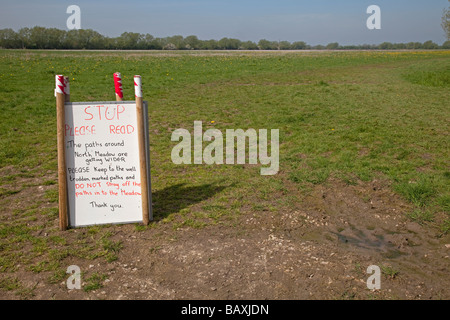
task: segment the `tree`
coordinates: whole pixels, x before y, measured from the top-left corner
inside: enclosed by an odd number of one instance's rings
[[[164,47],[168,44],[167,42],[167,38],[158,38],[160,37],[157,38],[153,41],[159,49],[164,49]]]
[[[263,39],[258,42],[258,46],[260,50],[275,50],[278,48],[278,44],[277,42],[273,42],[265,39]]]
[[[138,33],[126,32],[125,32],[121,34],[121,35],[118,39],[118,47],[121,49],[138,49],[138,45],[142,38],[142,35]]]
[[[30,47],[36,49],[44,49],[45,44],[46,40],[46,32],[45,28],[36,26],[32,28],[31,27],[29,37],[30,43]]]
[[[425,42],[394,43],[386,42],[376,45],[365,44],[361,45],[350,45],[340,46],[336,41],[325,46],[321,45],[311,46],[302,41],[293,42],[292,44],[288,41],[271,41],[263,39],[257,43],[250,41],[243,41],[231,38],[223,38],[219,40],[199,40],[194,34],[184,38],[180,35],[162,38],[156,38],[150,34],[145,34],[126,32],[117,37],[106,37],[91,29],[82,29],[65,31],[54,28],[36,27],[30,28],[22,28],[17,32],[9,28],[0,30],[0,47],[15,49],[19,48],[36,49],[110,49],[171,50],[199,49],[208,50],[283,50],[292,49],[296,50],[311,49],[320,50],[327,49],[331,50],[340,49],[345,49],[349,50],[364,49],[370,50],[375,49],[395,50],[408,49],[450,49],[450,39],[440,46],[430,40]],[[443,27],[445,22],[448,27],[450,15],[450,8],[445,10],[445,15],[443,19]]]
[[[161,49],[161,47],[157,42],[153,35],[149,34],[146,34],[142,36],[141,46],[141,50],[142,49],[148,50]]]
[[[103,49],[107,47],[107,42],[105,37],[99,33],[91,29],[87,29],[86,31],[88,32],[89,36],[89,43],[86,44],[87,49]]]
[[[210,40],[206,40],[201,42],[200,47],[201,49],[206,50],[215,50],[219,49],[219,46],[217,40],[212,39]]]
[[[442,22],[441,25],[444,30],[446,34],[447,40],[450,40],[450,8],[446,9],[444,9],[442,18]],[[449,1],[450,3],[450,0]]]
[[[183,36],[179,35],[174,35],[176,36],[167,37],[167,43],[165,47],[165,49],[170,50],[181,50],[185,49],[185,42]]]
[[[406,49],[420,49],[422,48],[422,44],[419,42],[410,42],[406,44]]]
[[[393,49],[393,44],[389,42],[383,42],[383,43],[379,45],[379,48],[383,50],[389,50]]]
[[[9,28],[8,29],[4,29],[0,30],[0,47],[5,48],[18,48],[19,46],[20,40],[18,34],[13,30]]]
[[[194,35],[189,35],[191,36],[187,36],[185,39],[186,48],[191,50],[195,50],[200,48],[200,40]]]
[[[240,48],[241,46],[241,41],[237,39],[227,38],[225,37],[218,41],[218,45],[220,49],[229,50],[236,50]]]
[[[297,41],[297,42],[292,43],[291,48],[295,50],[303,50],[307,48],[307,44],[305,42],[301,41]]]
[[[438,49],[439,46],[435,43],[432,41],[430,40],[423,43],[423,49]]]
[[[242,42],[240,49],[245,50],[258,50],[258,47],[254,42],[250,41],[244,41],[246,42]]]
[[[176,45],[170,42],[166,44],[163,48],[165,50],[177,50],[177,49]]]
[[[339,44],[336,42],[332,43],[329,43],[326,47],[327,50],[335,50],[339,48]]]
[[[402,43],[394,43],[393,45],[393,49],[406,49],[406,44]]]
[[[29,40],[31,32],[30,33],[30,28],[24,27],[26,28],[21,28],[18,32],[18,36],[20,40],[22,49],[29,47]]]
[[[45,50],[46,49],[61,49],[65,40],[66,35],[66,31],[57,29],[58,28],[47,28],[45,31],[47,35],[46,41],[44,45]]]
[[[287,41],[282,41],[278,43],[278,50],[290,50],[291,48],[291,43]]]

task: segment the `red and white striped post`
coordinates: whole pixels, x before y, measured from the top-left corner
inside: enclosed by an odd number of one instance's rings
[[[117,72],[115,73],[114,74],[114,81],[115,89],[116,101],[123,101],[123,93],[122,82],[121,73]]]
[[[137,75],[134,76],[135,94],[136,105],[137,119],[137,127],[138,137],[139,151],[140,169],[141,191],[142,204],[143,224],[148,226],[149,222],[149,203],[148,190],[147,167],[146,155],[145,140],[144,120],[143,105],[143,100],[142,85],[141,76]]]
[[[65,123],[65,110],[66,88],[68,84],[63,75],[56,75],[56,86],[55,90],[57,114],[57,138],[58,160],[58,175],[59,197],[59,222],[60,230],[65,231],[68,226],[67,203],[67,183],[66,166],[65,143],[64,131]]]

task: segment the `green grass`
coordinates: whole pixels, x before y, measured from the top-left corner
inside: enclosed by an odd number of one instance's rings
[[[104,255],[107,262],[111,262],[117,260],[119,251],[123,248],[123,245],[121,241],[113,241],[109,239],[102,239],[102,246],[104,251]]]
[[[16,278],[9,277],[0,280],[0,288],[7,291],[15,290],[19,288],[20,288],[20,281]]]
[[[436,196],[436,183],[426,177],[421,176],[417,181],[413,181],[403,182],[396,185],[396,190],[401,194],[408,200],[416,205],[420,207],[424,207],[429,201],[433,196]]]
[[[28,287],[24,286],[22,282],[16,277],[7,276],[6,278],[0,279],[0,290],[7,291],[12,291],[16,294],[15,295],[22,299],[28,299],[33,297],[34,295],[34,290],[36,286],[35,284],[33,287]]]
[[[398,270],[391,266],[387,265],[383,265],[379,268],[381,268],[382,275],[383,274],[387,277],[394,279],[399,276],[400,272]]]
[[[448,234],[450,231],[450,218],[449,218],[445,220],[442,224],[440,228],[443,235],[444,234]]]
[[[405,79],[415,84],[433,87],[450,87],[450,66],[444,66],[441,68],[437,68],[437,66],[430,62],[413,65],[411,66],[411,70],[404,75]]]
[[[95,273],[93,273],[90,277],[86,279],[86,283],[83,287],[84,292],[88,292],[99,289],[103,287],[103,283],[107,278],[107,276],[103,274]]]
[[[407,218],[408,216],[411,220],[416,222],[422,225],[426,223],[427,222],[431,222],[434,220],[434,216],[432,212],[428,211],[423,211],[419,209],[415,209],[413,212],[407,213]]]
[[[58,217],[56,122],[55,99],[53,95],[55,74],[65,74],[71,79],[71,101],[114,101],[113,72],[122,72],[125,101],[134,99],[133,75],[142,75],[144,96],[149,103],[149,120],[153,206],[156,222],[171,224],[174,229],[189,227],[200,228],[212,224],[235,225],[237,216],[250,212],[280,212],[294,207],[299,199],[289,191],[292,186],[305,193],[316,185],[325,183],[332,177],[350,184],[382,178],[390,181],[394,191],[414,206],[408,218],[424,223],[434,219],[439,211],[448,214],[450,196],[449,101],[450,51],[404,52],[332,52],[278,54],[234,52],[228,55],[215,55],[199,52],[183,52],[175,53],[157,52],[136,54],[127,52],[58,52],[15,50],[0,50],[0,111],[2,115],[0,122],[0,273],[13,273],[21,264],[33,272],[48,272],[50,282],[63,278],[62,263],[67,257],[113,261],[120,258],[121,242],[114,240],[114,228],[91,226],[68,242],[58,233],[56,221]],[[170,140],[171,134],[178,127],[192,131],[194,121],[203,121],[203,129],[216,128],[225,133],[226,129],[280,129],[280,170],[278,175],[264,177],[259,174],[260,165],[173,165],[170,155],[175,143]],[[32,186],[43,186],[46,190],[40,195],[27,193]],[[30,203],[23,204],[14,199],[25,194],[31,199]],[[439,227],[444,233],[449,231],[448,218]],[[149,227],[135,226],[137,231],[146,231]]]

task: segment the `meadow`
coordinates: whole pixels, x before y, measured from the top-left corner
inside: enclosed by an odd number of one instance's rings
[[[90,260],[101,259],[111,262],[120,259],[123,242],[112,237],[120,226],[89,227],[82,237],[68,238],[58,230],[56,122],[55,98],[53,94],[55,74],[69,75],[72,101],[114,101],[113,72],[122,72],[124,100],[134,100],[133,75],[142,75],[144,97],[149,103],[149,125],[154,221],[147,227],[135,225],[135,231],[141,233],[169,226],[173,230],[184,228],[200,229],[215,225],[234,228],[243,216],[256,212],[281,213],[299,205],[297,192],[308,197],[316,186],[331,184],[335,181],[351,186],[381,179],[393,193],[410,205],[410,209],[401,214],[409,220],[436,231],[437,236],[447,236],[450,228],[450,158],[449,149],[450,93],[450,50],[425,51],[220,52],[122,52],[1,50],[0,55],[0,256],[1,290],[16,292],[19,297],[33,297],[33,290],[21,283],[16,272],[43,273],[48,283],[58,283],[65,278],[65,259],[79,257]],[[178,128],[193,130],[194,121],[202,121],[204,128],[231,129],[280,129],[280,171],[274,176],[260,176],[260,165],[174,165],[171,160],[171,150],[177,144],[171,141],[171,133]],[[93,274],[91,281],[94,289],[102,275]]]

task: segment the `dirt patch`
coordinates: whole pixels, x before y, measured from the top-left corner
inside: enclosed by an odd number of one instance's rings
[[[115,261],[107,262],[103,259],[85,259],[70,255],[61,261],[63,266],[76,265],[82,270],[85,287],[88,275],[97,274],[105,276],[101,287],[89,292],[67,289],[65,279],[53,284],[48,282],[49,272],[33,272],[21,267],[15,271],[0,273],[0,280],[13,277],[19,278],[25,288],[32,288],[32,294],[25,297],[32,299],[264,299],[449,299],[449,236],[438,236],[434,229],[409,221],[404,215],[412,208],[393,194],[387,182],[379,181],[349,185],[333,179],[324,184],[316,186],[308,196],[299,195],[294,208],[276,213],[268,211],[249,211],[243,214],[233,223],[219,223],[198,229],[192,228],[173,229],[172,224],[160,221],[140,232],[134,225],[113,226],[102,228],[111,234],[110,240],[120,242],[122,247]],[[377,265],[382,269],[381,290],[371,291],[366,286],[368,275],[365,270],[371,265]],[[55,233],[70,243],[75,243],[87,233],[86,228]],[[0,289],[0,297],[4,299],[18,299],[17,291]],[[2,207],[2,222],[9,216],[9,208]],[[48,229],[54,231],[58,219],[54,219]],[[17,199],[21,193],[9,196]]]

